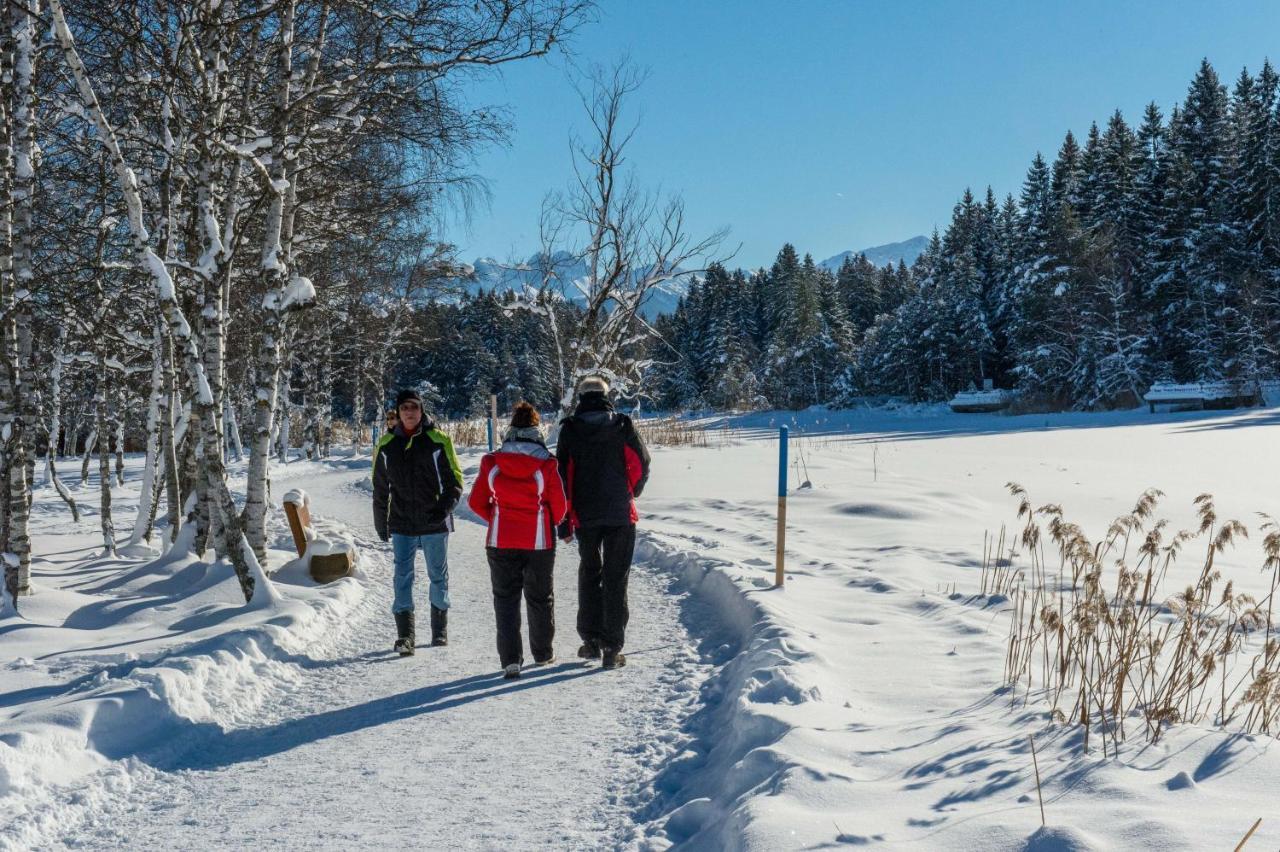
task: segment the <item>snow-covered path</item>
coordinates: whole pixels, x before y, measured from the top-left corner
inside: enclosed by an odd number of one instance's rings
[[[243,724],[223,735],[211,725],[142,759],[127,795],[102,797],[58,842],[97,848],[353,848],[601,848],[638,840],[633,811],[647,801],[646,783],[669,752],[688,702],[670,700],[675,693],[692,697],[703,668],[680,622],[678,597],[667,592],[662,578],[640,567],[632,573],[629,666],[615,673],[584,666],[576,659],[576,553],[562,546],[556,572],[558,663],[509,683],[498,676],[490,588],[479,525],[462,520],[450,544],[452,610],[448,648],[424,648],[408,660],[390,656],[390,553],[373,538],[362,471],[342,464],[300,483],[310,492],[317,516],[347,523],[362,548],[368,591],[346,624],[301,662],[304,674]],[[420,570],[418,600],[426,607]]]

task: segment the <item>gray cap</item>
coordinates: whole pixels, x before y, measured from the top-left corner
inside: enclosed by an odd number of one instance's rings
[[[608,394],[609,390],[609,385],[606,379],[597,375],[583,377],[579,382],[577,388],[578,395],[591,392],[597,392]]]

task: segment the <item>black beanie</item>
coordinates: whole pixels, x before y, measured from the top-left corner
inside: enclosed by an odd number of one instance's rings
[[[417,391],[412,389],[403,389],[398,394],[396,398],[396,406],[397,408],[404,403],[410,401],[418,403],[419,407],[422,408],[422,401]]]

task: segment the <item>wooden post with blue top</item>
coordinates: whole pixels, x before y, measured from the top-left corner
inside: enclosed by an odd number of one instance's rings
[[[787,479],[787,464],[789,429],[784,424],[779,431],[779,467],[777,529],[776,560],[775,587],[780,588],[784,586],[784,560],[786,521]]]
[[[490,453],[494,452],[496,447],[497,435],[497,394],[491,394],[490,401],[490,415],[488,421],[488,448]]]

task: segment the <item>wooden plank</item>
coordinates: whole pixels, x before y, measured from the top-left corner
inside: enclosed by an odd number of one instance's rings
[[[284,506],[298,555],[302,556],[306,553],[307,541],[304,529],[310,526],[311,521],[307,507],[297,503],[286,501]]]

